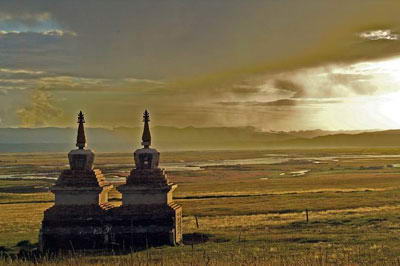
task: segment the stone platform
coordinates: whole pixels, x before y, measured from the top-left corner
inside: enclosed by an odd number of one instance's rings
[[[182,242],[181,224],[182,216],[182,208],[176,204],[172,204],[167,206],[157,205],[142,207],[123,206],[109,210],[105,218],[105,223],[110,226],[110,239],[116,248],[127,249],[131,249],[137,247],[144,247],[164,245],[176,245]]]
[[[170,206],[150,206],[147,209],[127,207],[121,207],[106,209],[96,206],[54,206],[45,211],[45,217],[42,223],[42,228],[40,234],[42,250],[46,251],[69,250],[96,249],[106,249],[125,250],[163,245],[178,245],[182,240],[182,230],[181,226],[182,214],[182,210],[180,206],[173,204]]]
[[[100,170],[69,170],[63,170],[56,183],[51,189],[55,196],[55,205],[44,212],[44,216],[40,233],[40,245],[42,250],[47,250],[51,251],[63,249],[85,249],[98,248],[102,247],[104,241],[100,240],[104,231],[103,220],[107,208],[100,206],[107,203],[108,199],[107,195],[112,186],[108,184]]]
[[[105,211],[104,209],[97,205],[89,206],[83,206],[54,206],[45,211],[40,234],[40,243],[42,251],[74,250],[83,249],[95,249],[104,248],[104,234],[107,230],[103,222]]]

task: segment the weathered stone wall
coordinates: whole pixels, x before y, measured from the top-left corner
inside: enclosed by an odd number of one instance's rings
[[[98,204],[99,202],[99,191],[83,190],[85,189],[79,190],[67,189],[69,190],[62,191],[58,191],[55,196],[55,204],[58,205],[83,205]]]
[[[175,204],[169,205],[154,205],[146,208],[140,207],[128,206],[109,209],[103,209],[98,206],[55,206],[45,211],[44,219],[42,225],[40,243],[43,250],[76,249],[100,249],[104,248],[121,249],[129,249],[143,247],[162,245],[174,245],[178,244],[182,241],[181,224],[181,207]]]
[[[54,206],[45,211],[39,241],[41,249],[45,251],[54,251],[62,249],[67,250],[84,249],[103,248],[103,219],[105,212],[99,205],[89,205],[85,206],[79,205],[62,205],[60,206]]]
[[[120,189],[121,193],[123,190],[122,199],[122,204],[125,205],[163,205],[161,204],[167,205],[171,203],[172,201],[172,191],[166,192],[160,192],[160,190],[156,190],[142,189],[144,190],[134,189],[136,190]]]

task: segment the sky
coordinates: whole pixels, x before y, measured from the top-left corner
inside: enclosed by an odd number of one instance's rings
[[[400,1],[396,0],[245,0],[118,0],[57,0],[0,0],[0,127],[19,127],[74,126],[77,113],[81,110],[86,114],[88,127],[139,126],[144,108],[150,111],[152,124],[177,127],[252,126],[264,131],[322,129],[331,130],[387,129],[400,128],[400,15]]]

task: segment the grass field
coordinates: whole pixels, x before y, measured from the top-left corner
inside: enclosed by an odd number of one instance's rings
[[[112,265],[244,265],[295,264],[311,265],[332,264],[391,265],[400,263],[400,170],[396,164],[400,163],[400,149],[332,149],[327,150],[231,151],[223,151],[162,153],[162,163],[183,163],[189,165],[194,162],[211,162],[217,160],[261,158],[271,156],[285,156],[286,161],[273,164],[216,165],[203,167],[200,171],[177,171],[168,173],[169,179],[179,185],[174,199],[183,206],[185,245],[177,247],[160,247],[127,254],[99,253],[78,253],[41,262],[47,265],[80,265],[85,264]],[[15,245],[22,240],[37,241],[43,211],[53,205],[53,195],[45,189],[52,185],[60,171],[67,166],[66,154],[1,154],[0,159],[0,177],[6,178],[0,180],[0,245],[16,251]],[[96,164],[111,181],[113,177],[126,175],[132,166],[131,154],[97,154]],[[34,262],[18,260],[13,262],[6,259],[1,263],[30,264]],[[113,192],[114,203],[118,204],[119,194]],[[309,217],[308,223],[304,212],[307,208]],[[195,216],[198,217],[199,229],[196,225]]]

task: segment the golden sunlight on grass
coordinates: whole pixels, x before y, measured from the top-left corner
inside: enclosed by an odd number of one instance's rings
[[[265,165],[210,166],[200,171],[169,172],[169,178],[180,186],[174,198],[183,208],[184,247],[159,247],[127,254],[82,252],[68,255],[62,259],[43,258],[42,265],[79,265],[83,264],[102,265],[106,264],[129,265],[229,265],[233,262],[244,265],[274,265],[279,264],[294,265],[348,264],[395,263],[396,254],[400,253],[398,232],[400,220],[400,169],[387,166],[397,164],[398,158],[389,156],[393,151],[374,150],[369,152],[388,156],[373,158],[341,158],[316,164],[301,158],[327,154],[339,156],[343,151],[319,151],[290,152],[293,158],[284,163]],[[9,179],[0,184],[0,205],[2,209],[0,216],[0,245],[13,249],[18,242],[28,240],[33,243],[37,242],[40,225],[44,210],[53,205],[54,198],[51,192],[36,191],[34,186],[48,186],[53,181]],[[33,168],[47,158],[41,154],[36,160],[34,155],[21,159],[20,163]],[[101,154],[99,162],[107,163],[107,156],[123,161],[129,161],[128,155]],[[167,154],[167,158],[172,161],[182,157],[195,158],[194,153]],[[120,205],[120,194],[114,190],[111,195],[113,205]],[[52,157],[52,164],[57,167],[63,164],[64,158]],[[225,157],[240,158],[241,152],[229,152]],[[15,261],[14,265],[34,265],[29,261]],[[305,169],[310,170],[299,176],[290,174]],[[248,152],[243,152],[243,158],[250,158]],[[306,219],[306,208],[308,212],[308,223]],[[18,166],[13,170],[18,173]],[[352,149],[351,154],[358,153]]]

